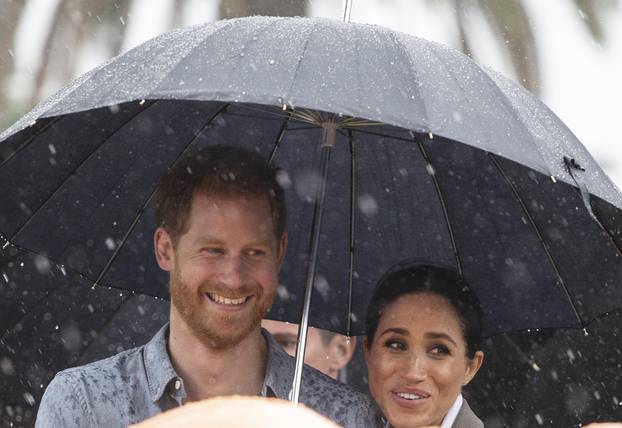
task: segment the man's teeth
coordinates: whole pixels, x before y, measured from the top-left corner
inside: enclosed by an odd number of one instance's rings
[[[418,395],[410,393],[397,393],[398,396],[405,399],[412,400],[417,400],[425,398],[425,397]]]
[[[214,293],[207,293],[210,298],[210,299],[217,303],[221,304],[230,305],[237,305],[241,304],[245,302],[247,298],[243,297],[238,299],[231,299],[218,295]]]

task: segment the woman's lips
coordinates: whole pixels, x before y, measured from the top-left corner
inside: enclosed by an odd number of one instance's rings
[[[408,407],[417,407],[422,405],[429,401],[431,395],[425,391],[418,389],[413,389],[410,388],[406,389],[401,389],[392,391],[391,394],[395,402],[401,406]]]

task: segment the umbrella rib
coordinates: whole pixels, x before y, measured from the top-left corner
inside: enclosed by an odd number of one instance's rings
[[[349,129],[348,136],[350,145],[351,159],[351,175],[350,198],[350,231],[349,254],[348,290],[347,318],[347,324],[346,335],[351,337],[352,311],[353,283],[355,239],[355,229],[356,211],[355,207],[356,189],[356,148],[354,140],[354,132]]]
[[[359,39],[359,32],[358,28],[355,24],[354,26],[349,26],[354,32],[354,53],[356,64],[356,86],[357,101],[361,101],[363,98],[361,92],[363,86],[362,81],[362,76],[363,74],[361,64],[361,52],[360,41],[365,39]]]
[[[84,279],[91,283],[95,282],[91,278],[77,270],[60,262],[56,259],[48,256],[48,255],[33,251],[15,244],[11,242],[7,241],[12,246],[19,251],[25,252],[43,257],[47,259],[51,262],[56,265],[57,268],[67,270],[65,271],[70,272],[74,275]],[[134,291],[123,288],[118,286],[112,285],[108,285],[105,287],[112,289],[116,289],[121,292],[125,292],[129,293],[136,294]],[[157,295],[143,292],[139,294],[152,297],[156,299],[162,299],[162,297]],[[6,240],[5,236],[1,238]]]
[[[226,63],[231,65],[227,77],[228,79],[234,75],[233,71],[237,69],[242,61],[243,56],[239,55],[248,49],[248,45],[243,45],[240,51],[225,58],[217,63],[218,64]],[[285,18],[282,17],[276,17],[262,27],[258,29],[252,34],[257,38],[259,34],[267,32],[270,28],[275,26]],[[215,93],[222,95],[222,89],[226,87],[229,80],[223,79]],[[233,26],[231,21],[223,21],[229,24],[227,27],[221,27],[228,29]],[[206,38],[211,36],[210,34]],[[195,48],[199,46],[199,43]]]
[[[544,240],[543,236],[535,222],[531,214],[528,210],[517,189],[511,181],[496,159],[495,155],[487,151],[489,158],[513,193],[519,203],[529,222],[536,234],[555,273],[574,314],[578,321],[581,329],[585,327],[585,323],[581,317],[562,276],[560,271],[551,254],[549,249]]]
[[[63,116],[57,116],[41,127],[27,139],[27,141],[22,144],[12,153],[5,159],[0,164],[0,169],[7,163],[15,156],[30,145],[39,135],[48,129],[53,125],[57,123]]]
[[[413,82],[421,82],[421,79],[417,72],[415,65],[416,63],[411,56],[408,49],[404,45],[404,43],[400,39],[397,34],[391,32],[390,37],[397,47],[399,51],[401,51],[407,60],[408,69],[410,73],[409,74],[413,75]],[[425,122],[424,126],[426,127],[428,131],[431,131],[430,120],[427,107],[425,102],[425,98],[422,94],[422,91],[417,84],[411,85],[417,92],[418,96],[416,99],[420,100],[421,102],[422,111]]]
[[[537,153],[542,163],[549,171],[550,176],[550,168],[546,161],[545,157],[540,149],[540,145],[537,143],[533,134],[522,119],[518,110],[512,104],[507,95],[487,72],[484,67],[477,65],[478,71],[481,71],[482,75],[491,87],[491,90],[498,94],[498,98],[503,106],[506,108],[510,115],[514,117],[515,120],[529,137],[528,141],[532,147],[535,153]],[[465,99],[472,105],[471,99],[467,98]],[[434,50],[434,54],[440,59],[437,52]],[[452,72],[452,77],[457,80],[453,74]]]
[[[288,115],[283,122],[280,129],[272,149],[268,159],[268,165],[272,165],[273,161],[280,146],[283,137],[289,122],[291,116],[290,116],[288,112]]]
[[[461,265],[459,253],[456,242],[453,232],[451,223],[445,202],[444,197],[439,184],[435,175],[434,174],[430,174],[432,180],[434,184],[435,188],[443,213],[447,227],[451,242],[456,262],[458,273],[461,277],[463,274],[462,265]],[[417,144],[422,155],[427,164],[433,166],[421,142],[417,138],[413,138],[414,142]]]
[[[98,286],[103,277],[112,264],[116,259],[121,249],[138,223],[147,206],[155,194],[158,187],[155,185],[150,195],[140,209],[129,228],[124,235],[121,241],[100,273],[93,285],[94,286]],[[230,104],[226,104],[208,119],[205,125],[201,127],[177,158],[173,161],[172,165],[175,165],[179,159],[183,158],[206,128],[219,116],[226,111]]]
[[[69,284],[74,281],[81,275],[78,274],[70,278],[66,281],[61,282],[61,284],[54,288],[47,290],[44,295],[28,308],[28,311],[23,314],[12,327],[7,329],[2,335],[0,342],[4,342],[10,333],[11,328],[23,322],[33,311],[37,308],[52,294],[58,292],[61,288],[70,286]]]
[[[383,134],[378,132],[371,131],[357,127],[356,130],[357,132],[381,137],[387,137],[387,134]],[[390,135],[390,138],[393,139],[410,143],[414,142],[412,138],[406,138],[398,136]]]
[[[289,116],[289,110],[287,114],[282,113],[282,109],[275,106],[271,106],[266,105],[262,107],[256,107],[252,104],[248,103],[241,104],[237,104],[237,109],[242,110],[247,110],[251,112],[257,112],[274,116],[276,120]],[[255,117],[254,115],[250,117]]]
[[[501,335],[504,339],[514,350],[524,362],[530,366],[533,370],[537,372],[541,370],[536,361],[532,358],[525,354],[525,352],[509,337],[507,333],[501,333]]]
[[[469,384],[471,388],[476,389],[480,396],[483,397],[490,408],[494,409],[495,415],[497,416],[501,416],[502,418],[502,413],[499,409],[496,403],[493,402],[487,393],[486,389],[482,388],[477,382],[471,382]]]
[[[298,60],[288,89],[286,97],[284,97],[283,102],[285,102],[289,99],[298,74],[300,69],[301,64],[308,47],[310,40],[312,36],[315,32],[317,25],[315,21],[308,35],[301,53],[298,58]]]
[[[77,170],[93,156],[94,156],[105,142],[137,116],[145,111],[157,103],[157,100],[152,102],[146,107],[139,110],[125,121],[121,126],[117,127],[114,131],[104,138],[103,137],[101,143],[96,146],[91,153],[78,164],[74,168],[48,197],[34,210],[30,216],[11,236],[10,241],[14,241],[15,237],[21,233],[24,229],[34,218],[37,214],[63,187],[74,175]]]
[[[131,295],[124,295],[120,304],[112,312],[106,319],[99,329],[100,334],[104,330],[110,323],[126,302],[130,299]],[[93,339],[88,345],[80,354],[80,356],[77,361],[78,361],[80,365],[87,363],[83,359],[84,355],[89,351],[96,342],[97,338],[93,338]],[[115,354],[119,352],[115,352]]]

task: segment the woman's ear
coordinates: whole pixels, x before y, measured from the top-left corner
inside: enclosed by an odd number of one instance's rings
[[[481,367],[484,359],[484,355],[483,351],[477,351],[472,359],[467,358],[467,366],[464,379],[463,386],[468,384],[475,376]]]

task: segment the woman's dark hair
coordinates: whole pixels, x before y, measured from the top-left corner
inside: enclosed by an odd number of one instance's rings
[[[416,293],[433,293],[446,298],[458,314],[466,345],[467,358],[473,358],[476,351],[481,349],[482,335],[482,310],[478,300],[464,279],[454,270],[436,265],[422,263],[402,262],[389,270],[380,280],[369,305],[366,317],[367,346],[371,346],[381,317],[386,307],[402,295]]]

